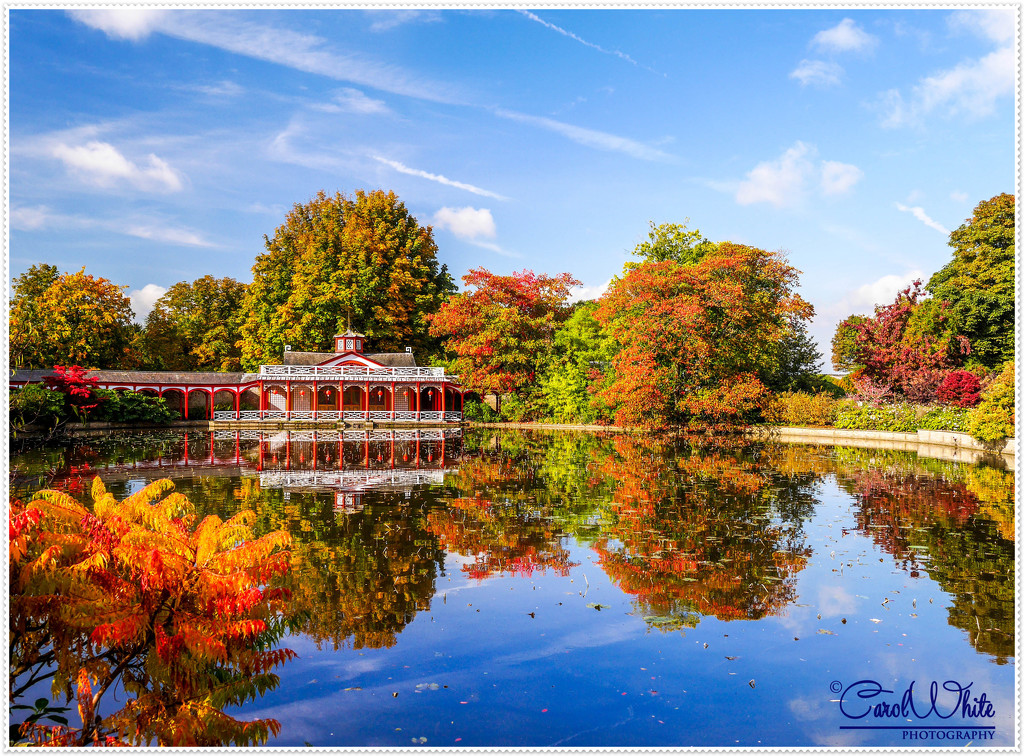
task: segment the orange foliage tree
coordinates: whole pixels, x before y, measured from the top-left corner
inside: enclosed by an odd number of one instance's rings
[[[14,710],[32,708],[17,702],[25,695],[38,694],[40,684],[50,679],[52,697],[76,698],[81,727],[70,727],[60,711],[41,698],[16,734],[40,745],[70,747],[100,744],[198,746],[259,744],[281,729],[275,720],[238,721],[222,709],[255,698],[279,684],[273,669],[295,655],[290,650],[272,648],[290,624],[284,615],[287,592],[267,585],[289,568],[288,535],[278,530],[253,540],[250,526],[256,515],[246,510],[224,521],[212,514],[195,526],[194,506],[166,480],[155,481],[119,503],[96,476],[93,481],[91,509],[61,491],[40,490],[26,506],[13,501],[10,516],[10,695]],[[127,696],[119,711],[103,705],[105,694],[116,689]],[[40,724],[47,717],[57,725]]]
[[[684,265],[670,259],[658,262],[644,262],[629,269],[602,297],[594,317],[621,345],[611,365],[613,378],[599,394],[618,409],[616,420],[621,423],[661,427],[691,421],[716,423],[748,419],[762,409],[769,394],[765,384],[779,369],[785,340],[798,322],[813,315],[813,308],[793,292],[798,272],[779,254],[727,242],[719,244],[694,263]]]
[[[534,382],[539,368],[550,347],[556,328],[571,314],[567,302],[571,287],[580,283],[566,273],[555,276],[539,275],[527,270],[507,276],[499,276],[477,267],[463,277],[463,282],[473,291],[453,295],[431,319],[430,334],[446,340],[446,348],[455,354],[454,370],[459,374],[465,387],[472,391],[500,393],[519,392]]]

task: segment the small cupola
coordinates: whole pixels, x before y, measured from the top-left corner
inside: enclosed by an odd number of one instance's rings
[[[345,333],[334,336],[335,348],[335,353],[339,353],[355,352],[362,355],[365,335],[348,329]]]

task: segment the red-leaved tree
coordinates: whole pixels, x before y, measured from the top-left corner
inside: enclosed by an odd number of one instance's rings
[[[549,349],[555,330],[570,315],[567,303],[571,288],[580,283],[567,273],[549,276],[526,270],[506,276],[496,275],[478,267],[462,277],[467,291],[450,297],[430,319],[430,334],[445,340],[446,349],[455,355],[454,371],[458,373],[465,388],[482,393],[520,393],[535,381],[537,371]]]

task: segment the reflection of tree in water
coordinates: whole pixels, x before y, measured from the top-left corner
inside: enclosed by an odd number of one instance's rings
[[[534,467],[525,464],[526,454],[494,450],[462,461],[458,473],[449,477],[448,483],[469,494],[448,499],[446,507],[433,509],[427,514],[427,528],[448,551],[472,557],[474,561],[461,567],[470,577],[481,579],[496,574],[531,575],[536,571],[552,570],[566,576],[573,565],[563,544],[563,534],[557,526],[548,507],[538,499],[536,488],[524,484],[536,479]]]
[[[261,511],[267,527],[285,527],[292,535],[292,568],[283,585],[291,589],[293,609],[306,615],[299,630],[320,643],[329,641],[336,649],[350,643],[354,649],[392,647],[398,635],[420,610],[428,608],[435,589],[435,579],[443,565],[443,553],[436,538],[422,528],[423,518],[418,507],[424,496],[416,491],[409,500],[400,492],[364,492],[364,507],[360,512],[344,515],[334,512],[334,493],[292,493],[287,500],[279,490],[267,489],[260,492],[252,480],[250,494],[263,500]]]
[[[741,449],[697,449],[663,441],[616,438],[616,453],[605,461],[604,474],[619,484],[613,503],[609,504],[610,523],[594,546],[608,575],[624,590],[636,596],[637,607],[650,624],[666,629],[679,626],[695,626],[701,615],[727,619],[755,619],[780,612],[795,596],[795,576],[806,564],[810,552],[799,529],[799,524],[782,518],[772,504],[775,477],[758,463],[745,459]]]
[[[857,498],[856,525],[914,577],[924,571],[953,598],[949,611],[949,623],[966,631],[974,648],[994,656],[997,664],[1006,663],[1014,654],[1014,610],[1013,475],[1009,471],[973,466],[949,466],[946,476],[920,474],[898,453],[873,452],[870,469],[861,468],[865,456],[847,450],[838,473],[840,484]]]

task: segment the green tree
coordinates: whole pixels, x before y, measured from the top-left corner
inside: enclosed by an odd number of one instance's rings
[[[244,304],[246,285],[228,277],[217,279],[207,275],[192,282],[180,282],[173,285],[155,304],[147,319],[144,332],[150,364],[155,368],[167,370],[189,370],[240,371],[241,350],[239,346],[241,324],[245,318]]]
[[[822,379],[820,375],[822,355],[817,346],[807,332],[806,319],[794,318],[789,321],[776,348],[776,367],[766,375],[765,384],[774,391],[813,391],[821,387]]]
[[[953,259],[930,279],[926,288],[941,308],[933,317],[940,315],[944,320],[942,330],[949,334],[962,335],[970,341],[971,349],[968,365],[979,365],[993,370],[1014,357],[1015,299],[1014,274],[1015,246],[1015,196],[1008,194],[1001,194],[979,204],[970,219],[950,234],[949,244],[953,249]]]
[[[871,319],[867,316],[851,315],[837,325],[836,331],[831,341],[832,351],[831,360],[834,368],[839,371],[854,371],[864,366],[858,359],[857,335],[858,331],[856,326],[865,323]]]
[[[609,367],[615,350],[612,341],[594,318],[597,302],[585,301],[576,306],[572,314],[555,333],[551,350],[541,375],[539,386],[544,399],[545,414],[559,422],[589,423],[611,419],[607,408],[596,399],[595,392],[600,386]]]
[[[116,285],[106,279],[86,275],[84,266],[79,272],[58,275],[55,267],[46,264],[32,267],[14,282],[14,295],[11,308],[9,340],[11,363],[14,367],[31,368],[47,368],[57,364],[86,366],[92,368],[122,368],[134,366],[135,356],[131,348],[133,333],[133,313],[129,299],[123,292],[125,287]]]
[[[393,192],[357,191],[355,197],[318,195],[304,205],[296,204],[272,238],[265,238],[266,253],[257,257],[245,301],[246,320],[241,327],[242,368],[250,369],[279,360],[286,344],[297,350],[324,351],[332,348],[332,338],[351,322],[363,332],[374,349],[396,351],[409,346],[419,351],[432,352],[438,346],[428,333],[428,316],[436,311],[455,287],[446,267],[438,264],[431,227],[421,227]]]
[[[684,265],[694,265],[704,259],[709,253],[714,252],[718,245],[708,239],[696,228],[690,231],[686,226],[690,219],[688,218],[681,223],[663,223],[659,226],[654,226],[654,221],[650,221],[651,230],[647,235],[647,241],[641,242],[633,249],[633,254],[647,262],[663,262],[667,260]],[[641,263],[627,262],[626,271],[631,270]]]

